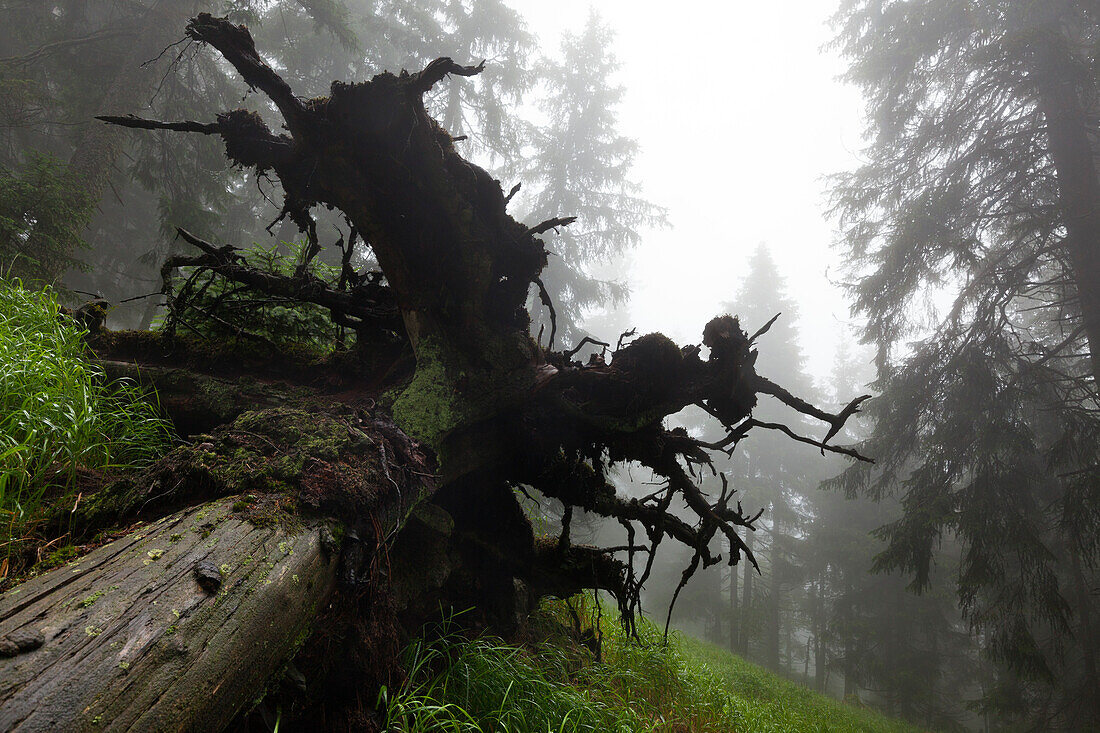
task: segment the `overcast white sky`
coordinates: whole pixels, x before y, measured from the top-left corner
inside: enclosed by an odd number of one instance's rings
[[[588,0],[511,0],[548,49],[556,47],[562,30],[581,31],[592,6],[616,32],[614,52],[621,65],[618,80],[627,91],[618,115],[622,132],[640,141],[641,153],[634,172],[647,198],[669,209],[671,228],[646,232],[628,276],[632,288],[631,321],[643,332],[660,330],[681,343],[699,343],[702,327],[737,291],[746,259],[759,242],[767,242],[787,282],[787,292],[800,302],[801,340],[809,371],[820,379],[831,371],[834,345],[851,319],[841,291],[828,280],[840,277],[837,254],[832,248],[836,226],[827,218],[826,175],[855,166],[861,148],[862,106],[858,92],[835,79],[845,68],[838,56],[821,48],[832,36],[827,20],[838,4],[829,0],[788,0],[784,3],[683,1],[672,5],[621,0],[592,3]]]

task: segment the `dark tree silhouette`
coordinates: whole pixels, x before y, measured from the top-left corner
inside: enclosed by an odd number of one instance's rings
[[[882,398],[872,402],[876,433],[864,446],[882,460],[875,471],[848,470],[843,485],[874,497],[896,493],[905,513],[881,532],[890,540],[878,566],[913,574],[918,589],[928,584],[936,549],[946,536],[962,543],[957,593],[966,617],[982,634],[983,648],[1001,667],[998,684],[987,692],[987,704],[1002,711],[1006,721],[1046,729],[1095,727],[1100,720],[1097,623],[1096,584],[1100,414],[1096,380],[1100,372],[1100,194],[1096,150],[1100,13],[1095,2],[867,2],[848,2],[838,16],[840,42],[851,61],[849,77],[866,91],[873,123],[866,165],[840,178],[837,195],[852,272],[856,310],[867,319],[863,337],[878,348]],[[928,319],[921,298],[950,305]]]
[[[250,392],[228,398],[199,368],[181,388],[177,373],[148,367],[181,342],[105,333],[98,338],[102,357],[143,362],[168,404],[188,416],[189,432],[209,431],[140,475],[103,488],[76,513],[83,526],[96,529],[133,516],[157,517],[183,506],[183,513],[107,547],[78,578],[105,583],[103,603],[92,586],[64,584],[66,569],[30,582],[22,596],[0,601],[0,635],[10,641],[14,661],[0,662],[0,722],[4,728],[100,715],[120,728],[140,728],[169,714],[176,725],[206,727],[250,703],[270,675],[293,653],[321,685],[326,724],[338,728],[358,716],[363,690],[383,680],[398,623],[415,624],[445,606],[477,609],[472,618],[505,629],[545,595],[568,596],[586,587],[613,594],[629,626],[646,572],[635,576],[635,556],[648,555],[666,537],[692,548],[683,578],[722,559],[708,549],[719,533],[730,543],[729,563],[751,557],[737,530],[754,522],[727,487],[707,497],[692,478],[709,464],[708,450],[731,450],[752,427],[757,393],[766,393],[838,430],[863,399],[835,415],[818,409],[755,372],[754,341],[729,314],[707,323],[700,346],[679,347],[661,334],[648,334],[584,364],[571,360],[576,351],[545,351],[530,338],[526,300],[547,260],[540,234],[571,221],[556,217],[530,228],[509,217],[500,183],[456,153],[450,135],[425,112],[423,98],[446,74],[475,75],[483,70],[441,57],[417,73],[383,73],[364,83],[333,82],[329,96],[304,100],[261,58],[246,27],[201,13],[186,28],[189,38],[211,46],[277,108],[287,132],[275,132],[255,113],[231,110],[208,122],[100,118],[117,126],[219,135],[233,164],[278,176],[285,192],[282,213],[305,232],[310,244],[301,267],[291,276],[256,270],[234,251],[179,232],[200,254],[170,259],[163,270],[177,328],[182,307],[195,298],[196,273],[212,273],[238,287],[320,306],[357,335],[356,350],[307,368],[286,367],[281,375],[299,388],[251,382]],[[559,537],[536,538],[512,491],[527,484],[571,507],[613,518],[629,528],[631,540],[625,549],[572,545],[567,520]],[[308,264],[320,249],[310,210],[320,204],[343,212],[351,228],[339,287],[311,276]],[[605,476],[607,464],[630,460],[650,467],[666,482],[642,500],[620,498]],[[709,444],[663,426],[665,416],[697,404],[726,428],[726,438]],[[164,627],[149,623],[152,586],[162,590],[181,619]],[[219,517],[200,537],[236,559],[211,567],[208,546],[165,527],[201,527]],[[351,271],[352,249],[369,244],[382,270],[377,276]],[[127,677],[117,675],[119,630],[140,628],[141,647],[125,646]],[[266,553],[262,578],[239,551],[252,546]],[[70,655],[80,669],[65,671],[65,696],[53,660]],[[690,522],[669,512],[673,500],[688,506]],[[182,266],[190,274],[180,287],[173,285],[172,272]],[[796,434],[821,449],[856,453]],[[73,593],[88,592],[89,604],[66,602]],[[277,624],[270,613],[273,603],[287,612]],[[224,353],[212,362],[226,370]]]

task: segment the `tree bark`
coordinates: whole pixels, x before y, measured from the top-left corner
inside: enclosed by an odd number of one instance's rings
[[[729,650],[735,654],[739,649],[738,633],[739,629],[738,608],[738,571],[736,566],[730,568],[729,573],[729,588],[728,592],[729,614]]]
[[[744,569],[742,609],[742,621],[740,631],[740,639],[739,646],[742,656],[748,656],[750,644],[750,633],[753,596],[753,569],[746,565]],[[755,534],[751,532],[746,535],[746,543],[750,553],[753,549]]]
[[[140,365],[125,361],[99,360],[106,376],[110,380],[127,379],[155,391],[159,403],[171,419],[178,434],[186,436],[208,432],[218,426],[229,423],[246,411],[271,408],[301,400],[314,390],[282,380],[238,379],[204,373],[193,369],[154,365]]]
[[[1062,221],[1066,231],[1065,242],[1089,347],[1094,384],[1100,384],[1100,182],[1096,165],[1096,153],[1090,141],[1090,119],[1083,106],[1079,91],[1081,80],[1075,75],[1087,73],[1071,48],[1055,2],[1036,4],[1040,29],[1033,53],[1035,72],[1034,76],[1040,107],[1047,122],[1047,137],[1058,183]]]
[[[254,701],[257,692],[289,660],[309,635],[316,613],[327,602],[335,584],[338,548],[325,543],[327,520],[308,521],[286,526],[259,526],[235,516],[232,500],[226,499],[186,510],[151,524],[143,524],[121,538],[68,565],[27,582],[0,597],[0,638],[29,637],[41,643],[0,661],[0,728],[9,732],[99,730],[110,731],[217,730]]]
[[[844,688],[843,697],[845,701],[858,695],[858,689],[856,685],[855,658],[855,651],[853,641],[853,635],[855,627],[855,614],[852,583],[849,576],[850,570],[846,569],[843,571],[845,576],[844,585],[842,624],[843,622],[844,648],[843,666]]]
[[[1076,613],[1081,625],[1076,632],[1084,663],[1086,688],[1089,692],[1088,696],[1094,708],[1094,714],[1100,715],[1100,674],[1098,674],[1096,647],[1097,639],[1094,624],[1092,605],[1079,553],[1073,542],[1064,542],[1065,550],[1070,559],[1073,592],[1075,597]]]
[[[815,671],[815,690],[823,693],[825,688],[825,681],[826,663],[824,650],[825,648],[822,640],[824,632],[824,607],[822,595],[823,584],[820,579],[814,583],[813,612],[813,624]]]
[[[770,533],[771,537],[771,557],[767,603],[766,631],[764,661],[765,665],[776,672],[780,671],[780,649],[781,621],[780,617],[781,605],[781,585],[779,571],[779,566],[781,562],[781,551],[777,523],[775,519],[775,506],[774,501],[771,506],[773,520]]]

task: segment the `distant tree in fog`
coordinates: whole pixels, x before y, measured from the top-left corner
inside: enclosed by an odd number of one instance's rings
[[[1043,728],[1090,728],[1100,724],[1096,587],[1100,557],[1100,426],[1096,382],[1100,352],[1100,180],[1097,175],[1097,111],[1100,107],[1100,9],[1095,3],[1070,0],[956,3],[948,0],[848,1],[837,16],[838,44],[851,62],[848,78],[865,90],[871,122],[866,164],[839,178],[835,189],[857,312],[866,319],[864,339],[878,348],[880,398],[869,405],[876,432],[861,448],[879,461],[874,468],[851,467],[843,478],[847,488],[874,496],[896,495],[904,515],[881,530],[888,544],[877,565],[910,573],[919,589],[931,584],[937,546],[956,537],[962,549],[956,588],[964,613],[1001,669],[985,700],[1006,722],[1019,721]],[[934,304],[951,301],[942,313]]]
[[[944,572],[937,574],[928,593],[917,595],[908,588],[909,580],[902,572],[875,570],[874,559],[886,547],[875,531],[900,517],[900,503],[889,497],[877,502],[864,495],[844,492],[843,481],[827,481],[821,489],[807,495],[809,520],[802,549],[805,564],[806,592],[804,611],[814,658],[814,688],[824,691],[829,675],[840,674],[844,686],[838,691],[844,698],[870,703],[922,725],[941,730],[953,729],[970,716],[966,704],[981,695],[977,645],[960,615],[947,569],[958,562],[953,542],[937,550],[936,557]],[[866,361],[867,349],[853,350],[842,340],[824,401],[843,401],[847,390],[864,391],[874,372]],[[836,441],[849,445],[867,437],[870,425],[864,420],[846,425]],[[841,471],[841,461],[829,460],[834,473]]]
[[[639,144],[619,132],[616,111],[625,90],[612,81],[619,64],[612,53],[613,33],[595,12],[591,12],[582,33],[563,37],[560,59],[540,61],[539,107],[547,122],[531,130],[530,150],[516,176],[528,190],[522,219],[532,224],[560,216],[575,216],[578,220],[549,239],[552,258],[542,278],[558,307],[559,333],[568,343],[580,340],[579,324],[586,311],[606,304],[621,303],[627,295],[623,284],[600,278],[592,269],[596,263],[609,263],[638,244],[641,227],[665,223],[665,211],[641,197],[639,185],[630,177]],[[535,315],[548,332],[547,313],[536,308]]]

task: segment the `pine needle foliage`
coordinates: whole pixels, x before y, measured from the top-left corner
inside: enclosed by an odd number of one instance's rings
[[[0,259],[12,273],[35,279],[52,280],[66,268],[78,266],[71,253],[86,246],[80,234],[86,219],[81,213],[84,206],[83,194],[73,174],[51,155],[32,153],[24,163],[14,169],[0,168]]]
[[[1097,728],[1098,646],[1094,631],[1100,536],[1100,407],[1095,382],[1100,320],[1094,264],[1100,219],[1096,219],[1096,113],[1100,92],[1100,16],[1096,2],[1051,1],[846,0],[837,16],[837,46],[850,62],[847,79],[861,87],[867,100],[869,145],[860,168],[836,178],[835,195],[855,312],[864,319],[863,340],[877,347],[880,397],[867,405],[876,430],[860,449],[877,460],[875,467],[852,467],[832,485],[850,493],[899,498],[904,515],[878,532],[887,543],[877,568],[911,574],[916,589],[928,588],[942,545],[958,544],[957,598],[987,657],[998,665],[997,680],[985,689],[985,709],[1000,714],[999,723],[1048,730]]]

